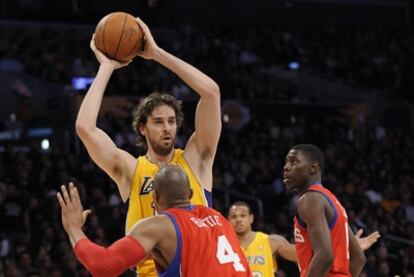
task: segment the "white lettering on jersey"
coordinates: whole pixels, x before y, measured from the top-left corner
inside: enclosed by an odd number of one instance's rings
[[[294,232],[295,242],[297,242],[301,243],[305,242],[304,238],[301,234],[299,229],[298,228],[294,228]]]
[[[216,215],[212,216],[208,216],[202,219],[194,217],[192,217],[190,218],[192,222],[196,224],[199,228],[212,227],[219,225],[217,226],[222,226],[222,224],[220,221],[220,217]]]

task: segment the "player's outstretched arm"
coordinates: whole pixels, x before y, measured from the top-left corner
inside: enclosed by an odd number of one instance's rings
[[[103,131],[97,127],[96,123],[104,92],[108,82],[114,70],[128,64],[129,63],[122,64],[116,61],[108,59],[104,54],[97,49],[92,38],[90,46],[100,63],[99,69],[95,79],[88,91],[81,105],[76,122],[76,131],[79,137],[85,146],[89,154],[95,163],[102,169],[117,183],[121,196],[124,201],[129,197],[130,185],[136,163],[136,160],[129,154],[122,150],[118,149],[108,135]]]
[[[359,276],[366,262],[366,258],[356,238],[353,233],[352,229],[348,227],[349,244],[350,264],[350,271],[352,276]]]
[[[84,265],[93,276],[117,276],[130,267],[134,266],[144,259],[149,252],[154,248],[161,238],[166,237],[165,231],[170,231],[163,223],[166,219],[158,217],[149,218],[136,224],[129,235],[117,241],[107,248],[98,245],[90,241],[83,232],[82,228],[85,222],[87,216],[91,210],[84,211],[80,199],[77,189],[71,183],[68,189],[62,185],[61,192],[57,196],[62,213],[62,222],[65,230],[69,237],[75,253],[80,262]]]
[[[275,255],[279,255],[285,259],[290,261],[297,262],[296,250],[294,245],[289,242],[282,236],[274,234],[270,235],[269,236],[270,243],[272,254]]]
[[[326,201],[320,193],[308,192],[298,199],[298,213],[300,218],[305,222],[314,254],[310,263],[307,277],[317,277],[326,276],[332,264],[333,260],[332,245],[331,247],[330,233],[325,212]]]
[[[155,248],[160,241],[172,236],[167,235],[168,228],[162,223],[169,219],[158,216],[142,220],[133,227],[129,234],[125,237],[116,241],[110,246],[106,248],[98,245],[85,238],[78,241],[74,248],[75,253],[80,262],[84,265],[93,276],[118,276],[123,272],[129,268],[137,265]],[[173,224],[169,222],[170,226]]]
[[[137,17],[137,20],[143,30],[145,39],[145,50],[139,54],[143,58],[155,60],[176,74],[188,85],[199,94],[201,98],[198,104],[195,119],[195,132],[192,136],[187,144],[185,151],[186,158],[191,165],[193,160],[202,161],[208,161],[212,165],[222,128],[221,121],[220,92],[219,87],[215,81],[199,70],[191,65],[178,58],[158,47],[153,38],[149,29],[144,22]],[[211,184],[202,184],[209,190],[211,190]],[[201,165],[195,164],[195,168]]]
[[[380,236],[379,232],[377,231],[372,232],[372,233],[365,237],[361,237],[363,230],[361,229],[359,229],[355,235],[355,239],[356,238],[359,245],[363,251],[365,251],[369,249],[374,243],[376,243]]]

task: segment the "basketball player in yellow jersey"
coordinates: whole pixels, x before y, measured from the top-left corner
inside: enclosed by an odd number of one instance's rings
[[[126,232],[140,219],[154,215],[152,187],[152,180],[156,172],[162,167],[168,164],[175,164],[183,168],[189,177],[194,196],[191,200],[193,204],[202,204],[206,205],[211,197],[212,183],[212,168],[221,129],[220,94],[218,85],[210,78],[196,68],[158,47],[152,36],[150,31],[146,24],[137,17],[137,22],[143,31],[145,39],[145,49],[139,54],[142,58],[156,61],[176,74],[200,96],[195,115],[195,131],[189,139],[184,149],[175,149],[174,145],[177,131],[182,123],[183,118],[181,102],[167,94],[154,93],[142,99],[133,116],[133,126],[138,135],[139,142],[147,146],[147,154],[137,158],[117,147],[107,134],[96,126],[98,114],[106,86],[114,70],[125,66],[130,62],[123,64],[109,59],[96,48],[92,37],[91,47],[100,65],[95,79],[85,97],[79,111],[76,123],[76,131],[94,162],[114,180],[118,187],[122,199],[125,203],[129,198],[129,208],[126,227]],[[140,265],[139,276],[157,276],[153,260],[148,260]]]
[[[274,277],[274,274],[277,270],[277,263],[275,259],[276,256],[280,256],[287,260],[294,262],[297,261],[295,245],[290,243],[282,236],[274,234],[270,235],[260,232],[253,232],[251,226],[254,219],[251,208],[247,203],[239,201],[234,203],[228,210],[228,219],[234,227],[240,243],[245,254],[254,277]],[[377,241],[380,236],[378,232],[372,232],[368,237],[360,238],[363,230],[359,230],[356,235],[358,241],[362,250],[366,250]]]
[[[278,235],[270,235],[260,232],[254,232],[251,227],[254,218],[250,206],[244,202],[236,202],[228,209],[228,219],[234,227],[240,243],[245,254],[254,277],[273,277],[275,272],[277,271],[277,263],[273,256],[274,255],[279,255],[288,260],[293,261],[297,261],[295,247],[291,248],[291,244],[283,237]]]

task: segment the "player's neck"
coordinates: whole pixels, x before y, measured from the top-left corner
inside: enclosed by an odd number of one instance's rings
[[[189,200],[185,200],[181,201],[175,201],[172,203],[167,204],[168,208],[183,208],[188,206],[192,204],[191,203]]]
[[[161,210],[164,210],[176,208],[180,209],[181,208],[185,208],[191,205],[191,202],[186,200],[182,201],[175,201],[171,203],[168,203],[164,206],[160,205]]]
[[[305,191],[309,189],[310,186],[317,184],[321,184],[321,179],[319,178],[314,178],[310,180],[306,184],[301,187],[297,188],[298,193],[301,194],[305,192]]]
[[[237,234],[240,244],[245,248],[247,248],[251,243],[254,239],[256,235],[256,233],[254,231],[250,230],[246,232],[241,234]]]
[[[165,156],[157,154],[151,149],[148,149],[148,150],[145,156],[146,156],[147,160],[156,165],[160,168],[168,164],[172,159],[174,155],[175,151],[174,147],[171,152],[167,155]]]

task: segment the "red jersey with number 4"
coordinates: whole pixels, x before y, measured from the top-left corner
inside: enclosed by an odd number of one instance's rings
[[[329,225],[332,250],[334,260],[327,276],[329,277],[344,276],[351,276],[349,265],[349,248],[348,225],[348,218],[345,210],[334,195],[330,191],[319,184],[315,184],[310,186],[302,195],[310,191],[321,193],[328,201],[335,211],[331,221],[326,223]],[[300,272],[301,277],[306,276],[314,253],[313,252],[311,242],[309,238],[305,223],[298,218],[297,212],[294,221],[294,226],[295,244]]]
[[[237,277],[250,277],[251,273],[248,263],[243,253],[232,225],[218,212],[213,209],[199,205],[190,205],[184,208],[176,208],[168,209],[162,213],[168,215],[175,227],[177,234],[177,251],[172,263],[164,272],[158,272],[159,276],[166,277],[174,276],[193,277],[201,276],[222,277],[232,276]]]

